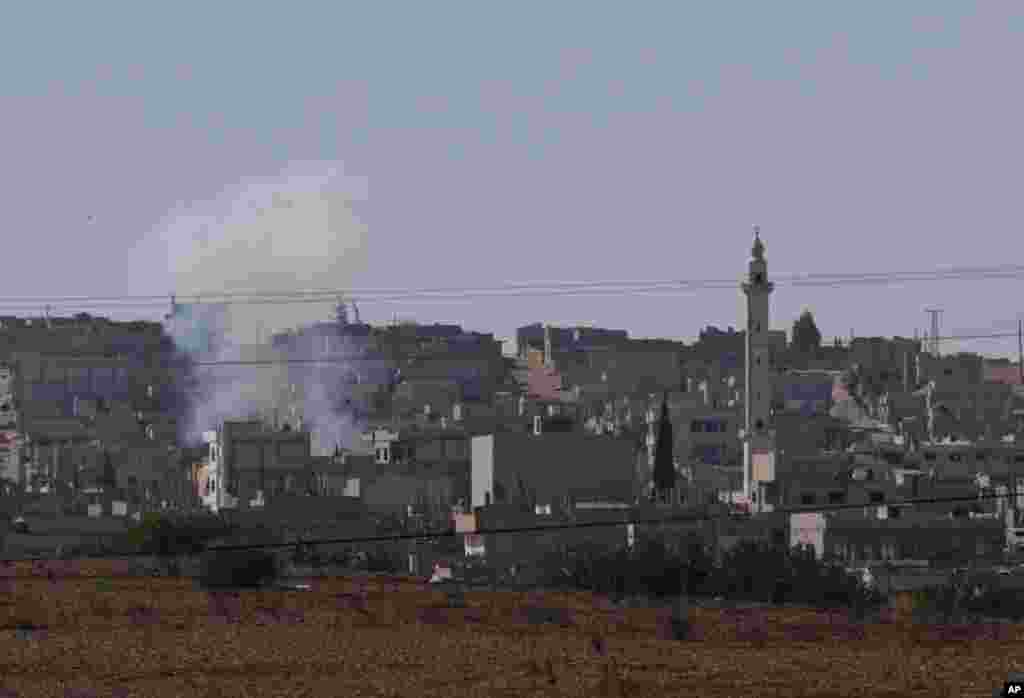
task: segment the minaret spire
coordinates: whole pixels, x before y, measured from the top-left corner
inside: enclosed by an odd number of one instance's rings
[[[760,225],[754,225],[753,229],[755,237],[752,250],[752,259],[759,261],[764,261],[764,253],[765,247],[759,236],[760,229]]]

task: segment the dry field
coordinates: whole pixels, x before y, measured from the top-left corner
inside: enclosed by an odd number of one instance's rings
[[[327,698],[357,696],[587,696],[698,696],[702,697],[767,696],[986,696],[1024,662],[1024,633],[1014,625],[973,638],[968,630],[927,631],[908,622],[899,611],[885,622],[861,627],[811,611],[781,610],[747,614],[701,609],[696,610],[697,638],[679,643],[662,638],[656,610],[615,611],[587,594],[528,596],[509,593],[467,592],[465,608],[448,608],[446,593],[411,582],[327,580],[308,592],[247,592],[217,601],[185,579],[95,578],[118,573],[117,563],[78,563],[73,574],[63,569],[53,573],[21,563],[0,569],[0,688],[0,696],[96,696],[322,696]],[[32,632],[17,628],[29,623],[46,628]]]

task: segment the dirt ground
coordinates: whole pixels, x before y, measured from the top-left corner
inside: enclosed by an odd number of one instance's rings
[[[741,696],[989,696],[1008,674],[1024,665],[1024,631],[1006,624],[979,637],[977,628],[928,629],[911,623],[904,608],[881,622],[863,626],[808,610],[741,611],[695,608],[695,638],[683,642],[662,639],[657,609],[614,610],[606,601],[586,594],[550,594],[535,597],[507,592],[465,592],[465,608],[455,608],[444,592],[420,583],[376,579],[316,581],[310,592],[244,592],[218,602],[188,580],[114,577],[116,566],[96,563],[52,573],[23,564],[0,569],[0,689],[0,697],[321,696],[482,696],[697,696],[711,698]]]

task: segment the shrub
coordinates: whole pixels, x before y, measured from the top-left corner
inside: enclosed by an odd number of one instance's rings
[[[277,557],[273,553],[261,550],[227,550],[223,551],[210,551],[204,554],[201,562],[200,583],[207,588],[258,587],[274,581],[279,576],[279,565]]]
[[[816,559],[811,552],[747,542],[725,553],[721,566],[714,565],[710,549],[694,539],[674,548],[657,539],[637,546],[632,550],[603,551],[590,547],[546,555],[540,562],[547,585],[578,588],[609,595],[644,595],[657,598],[669,598],[681,595],[721,596],[730,599],[780,603],[798,603],[826,607],[848,607],[860,615],[885,600],[881,594],[867,588],[841,568]]]
[[[388,573],[395,574],[402,572],[402,565],[400,559],[395,555],[389,554],[384,551],[372,551],[367,554],[365,560],[365,567],[367,571],[375,573]]]
[[[168,556],[200,553],[206,549],[210,541],[233,533],[238,529],[218,517],[209,515],[185,517],[158,513],[145,514],[140,522],[129,530],[128,537],[129,544],[138,552],[142,553]]]

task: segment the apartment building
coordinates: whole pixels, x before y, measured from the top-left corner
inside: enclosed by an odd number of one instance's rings
[[[311,438],[309,432],[287,429],[275,430],[262,422],[250,421],[225,421],[215,433],[206,435],[211,444],[209,476],[215,483],[209,496],[213,497],[217,508],[257,506],[278,494],[306,490],[311,452]]]

